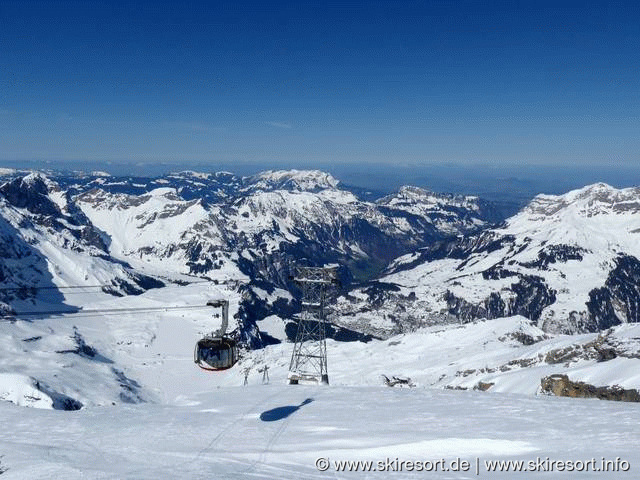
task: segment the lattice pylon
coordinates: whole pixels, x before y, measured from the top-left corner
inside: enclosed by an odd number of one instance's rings
[[[297,384],[302,380],[328,384],[325,308],[327,297],[329,290],[337,281],[337,267],[297,267],[294,280],[302,290],[302,305],[303,309],[299,317],[298,328],[291,359],[288,378],[290,384]]]

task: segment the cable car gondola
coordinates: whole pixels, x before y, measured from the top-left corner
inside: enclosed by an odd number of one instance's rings
[[[212,371],[224,370],[232,367],[238,360],[238,351],[237,342],[232,338],[226,335],[226,331],[228,324],[228,316],[229,304],[228,300],[216,300],[207,302],[207,306],[218,307],[222,307],[222,323],[221,328],[217,331],[205,336],[196,343],[194,354],[194,361],[201,369]]]

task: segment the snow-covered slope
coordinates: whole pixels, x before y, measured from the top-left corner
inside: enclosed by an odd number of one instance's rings
[[[155,179],[115,178],[104,174],[54,178],[39,174],[15,175],[0,187],[0,278],[4,313],[49,311],[38,315],[2,315],[0,322],[0,418],[7,427],[0,432],[0,476],[8,478],[319,478],[344,476],[333,461],[425,461],[465,459],[480,476],[487,474],[486,460],[618,461],[638,464],[635,404],[551,398],[540,390],[542,378],[559,374],[592,385],[640,389],[640,325],[637,321],[640,191],[596,185],[560,196],[540,196],[502,227],[482,231],[492,218],[490,208],[474,198],[443,196],[410,187],[374,203],[362,201],[326,173],[292,171],[263,173],[254,177],[186,172]],[[337,258],[348,259],[350,269],[384,260],[403,249],[417,251],[394,260],[383,278],[351,292],[337,303],[332,321],[387,337],[358,343],[328,340],[330,387],[285,386],[291,351],[291,317],[299,307],[286,289],[288,267],[304,257],[314,264]],[[192,363],[193,346],[202,335],[220,327],[207,300],[230,299],[230,328],[245,346],[265,346],[264,339],[281,343],[242,352],[242,360],[226,372],[206,373]],[[441,469],[428,474],[436,478],[469,478],[477,473]],[[414,388],[388,388],[394,377],[407,380]],[[396,478],[424,478],[424,472],[393,472]],[[603,478],[603,471],[581,471],[581,478]],[[329,458],[328,471],[318,470],[317,458]],[[265,365],[271,385],[262,385]],[[545,471],[540,478],[556,478],[556,472]],[[587,330],[599,332],[564,335]]]
[[[250,382],[261,382],[263,366],[268,366],[271,378],[280,383],[286,380],[292,346],[288,341],[256,350],[243,352],[241,361],[230,370],[213,375],[204,373],[193,365],[192,354],[195,343],[203,334],[217,329],[219,321],[205,301],[214,298],[226,298],[231,300],[230,331],[239,327],[242,297],[239,293],[211,283],[197,283],[184,286],[175,285],[149,291],[139,296],[112,297],[97,289],[88,288],[68,296],[67,302],[84,305],[80,312],[43,318],[33,321],[0,322],[0,372],[6,373],[0,382],[0,398],[22,405],[64,409],[79,406],[89,407],[119,403],[160,402],[179,403],[187,390],[201,391],[215,385],[228,387],[242,385],[246,371]],[[573,380],[598,385],[612,385],[640,389],[640,324],[618,326],[598,334],[556,335],[545,333],[525,318],[517,317],[429,327],[383,340],[364,342],[327,341],[331,384],[345,386],[383,386],[385,377],[410,377],[416,388],[487,389],[492,393],[538,394],[542,377],[566,373]],[[284,329],[287,320],[272,316],[257,325],[267,334],[285,340]]]
[[[215,328],[207,311],[136,315],[135,321],[122,317],[49,319],[34,323],[1,324],[0,365],[14,373],[0,374],[0,408],[0,418],[12,428],[0,431],[0,464],[7,478],[191,478],[205,474],[219,478],[319,478],[330,474],[316,469],[317,458],[330,458],[330,473],[342,478],[333,461],[415,461],[464,459],[486,477],[485,461],[553,459],[559,461],[622,460],[637,464],[637,404],[556,398],[537,394],[541,376],[559,372],[598,385],[617,384],[638,389],[639,333],[637,325],[618,326],[603,335],[549,336],[522,317],[430,328],[366,344],[328,341],[330,387],[285,385],[291,343],[284,343],[245,353],[240,363],[228,371],[213,374],[199,370],[192,362],[192,348],[201,331]],[[206,296],[229,294],[212,285],[173,286],[173,296],[188,304]],[[382,375],[411,378],[415,388],[384,387]],[[161,289],[136,297],[137,305],[161,304]],[[470,472],[440,471],[429,473],[434,478],[456,479],[469,478]],[[83,402],[78,412],[51,412],[55,398],[59,409]],[[422,478],[425,472],[395,471],[394,478]],[[620,356],[602,361],[597,351],[613,347]],[[133,299],[111,297],[108,305],[127,304]],[[603,472],[588,471],[579,478],[603,478]],[[263,366],[269,365],[269,385],[263,385]],[[237,307],[238,297],[232,299],[232,311]],[[245,370],[249,385],[243,388]]]
[[[108,254],[103,236],[87,219],[68,202],[65,194],[55,182],[40,174],[35,173],[14,179],[0,187],[0,277],[2,284],[0,299],[5,305],[4,310],[28,311],[68,309],[60,289],[70,285],[100,285],[111,294],[141,293],[145,288],[162,287],[163,283],[140,274],[121,262],[115,262]]]
[[[632,188],[619,190],[604,184],[596,184],[560,196],[540,195],[518,214],[507,220],[504,226],[436,245],[399,258],[389,268],[390,273],[371,286],[352,292],[340,302],[339,314],[353,325],[371,324],[390,332],[416,325],[480,318],[494,318],[519,314],[536,321],[544,331],[568,333],[600,330],[616,324],[640,321],[639,299],[640,292],[640,189]]]
[[[227,285],[242,296],[240,337],[254,347],[276,339],[261,337],[256,322],[273,314],[289,315],[297,308],[289,279],[294,265],[302,261],[314,265],[339,261],[343,283],[372,277],[397,256],[453,234],[484,227],[492,219],[477,198],[438,196],[424,192],[395,203],[390,197],[378,204],[359,200],[351,191],[341,189],[337,179],[320,171],[267,171],[251,177],[239,177],[227,172],[215,173],[181,172],[158,178],[112,177],[104,173],[52,176],[36,172],[26,175],[17,173],[0,187],[0,224],[4,246],[2,272],[6,288],[27,289],[18,296],[15,291],[3,290],[4,310],[33,311],[37,299],[41,310],[59,310],[69,307],[59,287],[100,284],[115,294],[136,293],[171,282],[191,282],[196,277]]]
[[[251,177],[240,178],[227,173],[203,174],[184,172],[145,182],[140,179],[106,179],[102,177],[75,187],[80,193],[73,199],[95,225],[112,238],[111,253],[128,261],[140,260],[149,263],[170,261],[185,273],[208,274],[230,262],[236,262],[245,274],[284,285],[280,279],[288,277],[292,256],[304,256],[316,264],[340,260],[355,276],[370,275],[397,256],[428,244],[432,240],[464,232],[478,230],[494,220],[491,210],[477,198],[429,195],[415,196],[396,203],[390,197],[377,204],[362,201],[350,192],[339,188],[339,181],[323,171],[268,171]],[[234,251],[239,253],[251,266],[233,256]]]
[[[249,177],[245,177],[244,184],[249,188],[253,190],[263,190],[267,191],[276,190],[301,191],[317,192],[338,187],[339,181],[329,174],[318,170],[281,170],[277,171],[268,171]]]
[[[527,398],[506,395],[500,398],[478,392],[426,391],[414,389],[289,387],[276,384],[188,392],[180,405],[138,405],[81,410],[72,414],[33,409],[26,413],[18,407],[0,403],[0,415],[12,428],[0,431],[1,466],[6,478],[128,479],[213,478],[226,480],[292,478],[307,480],[327,478],[467,479],[474,478],[558,478],[603,479],[632,478],[640,461],[638,450],[637,407],[629,404],[543,397]],[[512,462],[509,473],[491,471],[491,462]],[[359,472],[344,472],[344,460],[358,463]],[[520,460],[525,468],[538,468],[536,472],[514,472]]]

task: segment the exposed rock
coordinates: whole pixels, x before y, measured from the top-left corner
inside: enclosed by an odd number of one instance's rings
[[[638,302],[640,295],[640,261],[635,257],[627,255],[621,255],[615,260],[616,266],[609,274],[603,287],[590,291],[587,305],[591,318],[592,327],[597,330],[602,330],[621,323],[635,323],[640,322],[640,306]]]
[[[393,376],[390,378],[385,375],[381,375],[386,386],[392,387],[396,386],[400,386],[415,387],[415,385],[409,377],[401,377]]]
[[[484,382],[480,381],[474,388],[474,390],[485,391],[489,390],[493,385],[494,387],[494,383],[490,382]]]
[[[554,364],[569,363],[572,361],[576,361],[581,358],[584,358],[584,348],[580,345],[573,345],[568,347],[560,349],[555,349],[548,352],[545,357],[545,362],[550,364]]]
[[[48,197],[51,182],[42,174],[34,173],[21,178],[17,178],[1,186],[0,191],[9,203],[18,208],[24,208],[33,214],[47,216],[57,216],[61,214],[59,207]]]
[[[624,389],[618,385],[597,387],[583,382],[575,382],[570,380],[567,375],[561,374],[555,374],[541,379],[541,391],[546,394],[575,398],[594,398],[608,400],[632,402],[640,402],[640,392],[635,389]]]
[[[537,267],[545,270],[549,264],[553,264],[559,262],[565,263],[570,260],[583,260],[583,253],[589,253],[587,250],[577,246],[558,244],[553,245],[549,245],[542,249],[538,254],[538,259],[535,261],[522,263],[523,266],[531,268],[532,267]]]
[[[499,338],[499,340],[504,342],[508,339],[512,339],[525,346],[529,346],[549,338],[547,335],[543,336],[539,336],[533,337],[533,336],[520,331],[509,333]]]
[[[483,302],[475,304],[454,295],[449,289],[445,294],[445,299],[448,305],[448,312],[464,322],[472,321],[479,318],[491,319],[516,315],[521,315],[532,320],[538,320],[544,308],[554,303],[556,299],[556,292],[547,286],[541,277],[526,275],[519,275],[519,281],[512,284],[510,288],[514,295],[506,301],[502,298],[498,292],[492,292]]]
[[[52,403],[51,407],[56,410],[73,411],[79,410],[84,407],[81,402],[69,396],[57,391],[44,382],[33,379],[33,385],[37,390],[50,398]]]

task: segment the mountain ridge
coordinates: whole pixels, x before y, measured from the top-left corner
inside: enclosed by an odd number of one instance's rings
[[[443,322],[469,321],[480,318],[496,318],[518,314],[527,317],[546,331],[558,333],[574,333],[599,331],[620,323],[638,320],[634,300],[639,292],[637,266],[640,250],[636,236],[640,230],[640,219],[637,215],[640,190],[635,188],[618,189],[599,182],[561,195],[539,195],[514,216],[507,219],[501,226],[485,229],[478,233],[440,242],[395,260],[380,280],[387,287],[379,288],[374,285],[355,294],[366,300],[352,302],[346,297],[341,298],[337,316],[350,317],[354,325],[366,324],[372,312],[361,304],[375,299],[378,304],[389,303],[383,314],[392,319],[386,322],[390,333],[415,325]]]
[[[148,278],[170,279],[203,278],[223,284],[242,286],[244,307],[238,311],[240,334],[253,348],[266,341],[255,328],[260,319],[276,313],[290,313],[296,300],[287,293],[295,287],[288,281],[292,270],[300,261],[313,265],[335,262],[342,264],[341,275],[344,283],[373,277],[398,255],[426,245],[433,240],[479,229],[490,223],[492,214],[478,198],[420,192],[421,197],[403,200],[403,205],[391,205],[393,196],[379,203],[359,199],[354,193],[341,188],[339,181],[329,174],[316,170],[272,170],[248,177],[239,177],[227,172],[205,173],[186,171],[148,179],[137,177],[111,177],[104,174],[51,175],[40,172],[14,172],[0,188],[0,192],[20,218],[15,225],[30,222],[39,233],[33,246],[46,257],[47,234],[57,237],[56,258],[63,258],[67,247],[86,257],[79,264],[94,264],[99,260],[105,269],[112,264],[115,277],[101,276],[117,283],[138,279],[137,285],[152,282]],[[434,200],[428,208],[416,207],[428,197]],[[82,282],[72,271],[65,271],[63,276]],[[61,262],[70,265],[79,260]]]

